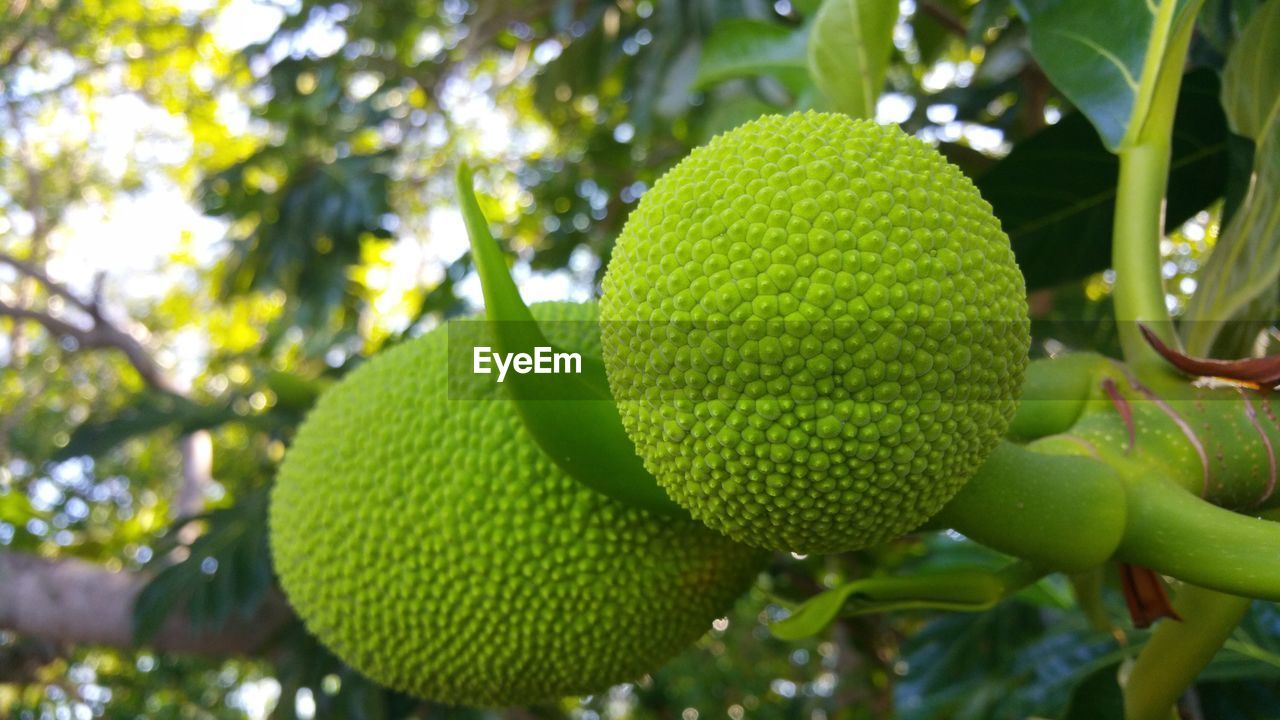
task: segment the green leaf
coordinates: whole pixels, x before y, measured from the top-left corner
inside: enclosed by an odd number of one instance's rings
[[[27,495],[16,491],[6,486],[0,486],[0,522],[5,522],[15,526],[23,526],[29,519],[41,515],[32,506]]]
[[[1223,72],[1222,100],[1232,131],[1260,143],[1280,122],[1280,54],[1280,2],[1270,0],[1253,14],[1231,53]]]
[[[300,412],[309,410],[325,387],[325,383],[320,380],[285,371],[271,370],[265,374],[264,383],[276,396],[277,406]]]
[[[849,582],[815,596],[804,603],[790,616],[771,625],[771,632],[779,639],[791,641],[815,635],[839,617],[912,609],[933,609],[976,612],[989,609],[1001,600],[1043,576],[1045,572],[1027,563],[1015,562],[998,571],[977,568],[921,573],[913,576],[866,578]]]
[[[559,466],[584,485],[631,506],[666,515],[686,515],[685,511],[673,502],[644,467],[622,425],[618,411],[610,392],[601,360],[583,354],[581,374],[541,375],[516,375],[505,384],[530,434]],[[471,171],[464,163],[458,169],[456,180],[461,210],[470,239],[473,259],[481,281],[487,317],[492,327],[496,349],[501,353],[530,352],[535,346],[551,347],[520,295],[476,198]]]
[[[1110,265],[1118,159],[1105,148],[1085,117],[1074,112],[1019,145],[1006,157],[975,181],[981,193],[992,205],[1012,243],[1029,290],[1051,287],[1104,270]],[[1185,78],[1175,117],[1165,222],[1173,228],[1221,197],[1227,182],[1227,124],[1216,98],[1220,89],[1217,77],[1211,70],[1194,71]]]
[[[1202,672],[1198,679],[1205,681],[1241,680],[1250,678],[1273,680],[1280,676],[1280,615],[1275,604],[1255,601],[1232,635],[1224,644],[1223,649]]]
[[[1197,683],[1196,690],[1203,718],[1275,718],[1275,708],[1280,707],[1280,688],[1274,680],[1248,679],[1249,680],[1218,682],[1202,681]]]
[[[1015,4],[1029,27],[1032,52],[1050,80],[1090,119],[1108,148],[1114,152],[1134,140],[1144,124],[1153,101],[1158,73],[1148,70],[1164,66],[1173,72],[1181,63],[1164,63],[1164,54],[1177,30],[1192,22],[1199,3],[1195,0],[1102,0],[1015,0]]]
[[[249,494],[235,505],[193,519],[207,520],[208,530],[190,543],[185,560],[164,566],[140,592],[135,602],[133,616],[135,640],[142,643],[152,638],[174,612],[185,612],[185,619],[195,630],[212,631],[222,627],[234,614],[247,619],[257,611],[273,586],[273,574],[268,546],[267,529],[268,491],[261,489]],[[156,548],[153,562],[166,563],[168,553],[179,545],[177,534],[186,524],[186,519],[176,524]]]
[[[994,718],[1054,717],[1066,707],[1072,685],[1110,655],[1117,653],[1116,642],[1109,634],[1085,631],[1079,614],[1030,606],[1019,597],[984,613],[960,613],[939,615],[902,641],[900,653],[910,671],[895,683],[894,693],[902,711],[894,716],[903,720],[990,720]]]
[[[738,18],[721,22],[706,40],[693,85],[694,89],[704,89],[726,80],[764,75],[772,75],[794,92],[808,83],[806,56],[806,31],[764,21]]]
[[[67,444],[56,452],[51,459],[57,461],[83,455],[98,456],[135,437],[173,426],[182,434],[214,427],[242,417],[229,405],[203,405],[172,394],[159,392],[145,392],[112,416],[91,418],[73,431]]]
[[[1220,237],[1200,276],[1200,289],[1191,299],[1184,317],[1189,323],[1183,328],[1189,354],[1207,355],[1228,321],[1266,321],[1273,318],[1279,301],[1275,288],[1280,272],[1280,163],[1280,72],[1280,0],[1272,0],[1255,12],[1232,51],[1223,72],[1222,103],[1233,131],[1254,141],[1256,146],[1251,184]]]
[[[1118,678],[1121,661],[1106,659],[1074,686],[1066,711],[1062,716],[1062,720],[1123,720],[1123,697]]]
[[[814,19],[807,50],[808,68],[814,82],[830,102],[833,109],[857,118],[872,118],[875,113],[877,100],[884,85],[886,69],[892,48],[892,32],[898,16],[898,3],[894,0],[825,0]]]
[[[41,545],[43,538],[33,534],[26,528],[28,521],[37,518],[46,521],[50,520],[48,512],[41,511],[32,506],[29,497],[11,486],[0,484],[0,523],[9,525],[13,534],[5,548],[11,550],[34,551]]]

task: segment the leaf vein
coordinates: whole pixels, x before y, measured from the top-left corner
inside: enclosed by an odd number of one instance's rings
[[[1139,90],[1139,84],[1126,65],[1114,53],[1087,37],[1070,31],[1054,30],[1054,33],[1083,45],[1092,50],[1110,63],[1119,71],[1125,84],[1135,93]]]

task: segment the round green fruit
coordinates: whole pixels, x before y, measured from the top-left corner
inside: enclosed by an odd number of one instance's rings
[[[451,401],[447,388],[454,375],[447,367],[449,332],[440,328],[371,359],[325,393],[300,429],[280,469],[270,504],[270,534],[275,566],[289,600],[310,631],[346,662],[380,683],[439,702],[483,706],[521,705],[600,690],[649,672],[695,640],[748,588],[760,568],[761,554],[687,519],[661,517],[625,507],[578,484],[555,466],[523,428],[514,405],[492,389]],[[532,310],[545,324],[551,342],[567,347],[597,346],[594,305],[546,304]]]
[[[604,280],[601,310],[604,363],[628,433],[643,460],[672,498],[709,526],[747,544],[800,553],[847,551],[888,540],[918,527],[954,495],[995,447],[1013,414],[1027,358],[1029,331],[1024,282],[998,221],[970,181],[934,149],[897,129],[840,115],[811,113],[759,118],[712,140],[676,165],[643,196],[620,235]]]

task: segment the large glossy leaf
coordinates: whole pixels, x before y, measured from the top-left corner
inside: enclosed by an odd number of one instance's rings
[[[1255,142],[1252,179],[1244,197],[1225,228],[1200,277],[1200,291],[1191,299],[1185,317],[1190,321],[1184,329],[1188,350],[1193,354],[1207,354],[1228,321],[1265,322],[1273,319],[1277,305],[1276,285],[1280,272],[1280,91],[1280,0],[1272,0],[1255,12],[1232,51],[1223,74],[1222,100],[1232,131]]]
[[[808,42],[808,67],[814,83],[830,102],[832,109],[859,118],[874,117],[876,104],[884,84],[887,65],[893,47],[892,34],[898,14],[898,3],[894,0],[825,0],[814,19]]]
[[[723,22],[717,26],[704,45],[694,85],[695,89],[704,89],[725,80],[762,75],[774,76],[792,90],[797,90],[808,83],[806,52],[807,33],[803,30],[791,28],[775,23],[749,19],[734,19]]]
[[[1072,114],[1021,144],[976,181],[983,197],[991,203],[1010,238],[1030,290],[1050,287],[1106,269],[1110,264],[1118,159],[1104,147],[1084,116]],[[1190,73],[1184,80],[1175,121],[1165,222],[1173,228],[1204,208],[1224,193],[1228,166],[1226,121],[1217,100],[1220,85],[1214,72],[1206,70]]]
[[[1149,83],[1143,84],[1144,70],[1161,62],[1175,30],[1193,21],[1198,0],[1059,0],[1015,0],[1015,4],[1029,27],[1033,54],[1050,79],[1092,122],[1108,148],[1116,152],[1144,123],[1154,97],[1154,73],[1148,73]]]

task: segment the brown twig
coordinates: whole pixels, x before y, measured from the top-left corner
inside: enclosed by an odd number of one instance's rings
[[[93,331],[80,328],[44,312],[22,307],[12,306],[0,301],[0,316],[9,317],[16,320],[31,321],[38,323],[50,333],[60,338],[73,340],[79,347],[87,349],[101,347],[101,339],[94,336]]]
[[[98,318],[98,308],[69,290],[66,286],[54,280],[42,269],[35,264],[15,257],[8,253],[0,251],[0,263],[9,265],[21,274],[29,277],[37,281],[51,293],[66,300],[93,317]]]
[[[38,324],[59,340],[72,340],[80,350],[109,349],[120,351],[148,385],[161,391],[184,397],[189,397],[189,390],[167,372],[133,333],[108,319],[102,309],[101,294],[101,275],[95,282],[95,288],[91,299],[85,299],[54,279],[34,263],[0,252],[0,263],[11,266],[21,275],[34,280],[50,294],[64,300],[88,317],[91,325],[83,327],[47,311],[0,302],[0,316]],[[207,431],[198,431],[183,437],[180,442],[182,461],[182,484],[178,487],[173,505],[174,517],[196,515],[203,509],[205,490],[212,481],[211,441]]]

